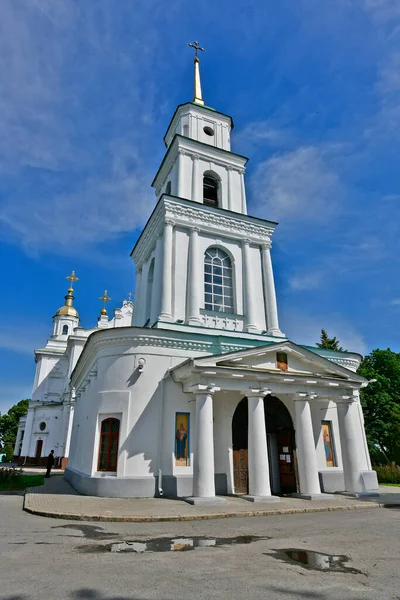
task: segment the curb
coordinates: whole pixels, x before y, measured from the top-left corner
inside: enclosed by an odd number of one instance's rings
[[[301,514],[358,510],[378,508],[400,508],[400,504],[390,504],[368,503],[350,506],[322,507],[316,507],[293,509],[259,510],[224,513],[186,515],[146,516],[128,516],[122,517],[103,515],[94,515],[72,514],[41,510],[37,510],[27,506],[24,498],[23,510],[29,513],[44,517],[68,520],[87,521],[122,522],[145,523],[151,522],[188,521],[220,519],[229,518],[246,517],[277,516],[289,514]]]

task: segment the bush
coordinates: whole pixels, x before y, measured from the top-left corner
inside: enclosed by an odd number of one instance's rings
[[[0,470],[0,483],[17,483],[20,478],[22,474],[22,470],[13,468],[1,467]]]
[[[400,484],[400,467],[392,464],[393,465],[383,465],[375,466],[374,469],[376,471],[379,483],[392,483]]]

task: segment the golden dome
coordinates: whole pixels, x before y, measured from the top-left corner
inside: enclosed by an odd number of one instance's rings
[[[74,298],[73,294],[73,290],[72,286],[73,282],[78,281],[78,279],[75,275],[74,271],[70,274],[66,279],[70,281],[70,286],[67,293],[65,297],[65,304],[59,308],[54,316],[65,316],[74,317],[79,319],[79,315],[76,309],[72,306]]]
[[[55,315],[56,316],[70,316],[74,317],[79,318],[79,315],[77,311],[73,306],[69,305],[64,305],[58,309]]]

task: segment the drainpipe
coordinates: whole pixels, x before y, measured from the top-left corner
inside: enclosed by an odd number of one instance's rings
[[[159,438],[158,461],[158,494],[161,498],[163,496],[162,479],[161,461],[162,449],[163,435],[162,437],[163,419],[164,395],[164,376],[161,381],[161,397],[160,406],[159,429],[159,433],[158,440]]]

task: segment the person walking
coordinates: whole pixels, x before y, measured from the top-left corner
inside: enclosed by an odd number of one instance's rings
[[[47,469],[45,477],[48,478],[50,477],[51,470],[55,463],[54,450],[51,450],[50,454],[48,455],[47,464]]]

